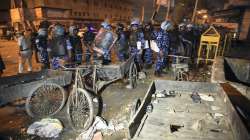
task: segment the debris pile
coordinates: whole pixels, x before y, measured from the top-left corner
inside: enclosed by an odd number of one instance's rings
[[[39,137],[48,138],[55,138],[59,137],[59,135],[62,131],[63,130],[63,126],[61,122],[57,119],[46,118],[44,119],[43,119],[39,121],[35,122],[29,126],[29,128],[27,130],[27,134],[41,136]]]

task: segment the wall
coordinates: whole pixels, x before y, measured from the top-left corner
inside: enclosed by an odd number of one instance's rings
[[[48,20],[56,22],[56,21],[63,22],[76,22],[97,21],[99,22],[104,20],[105,19],[111,19],[111,21],[121,21],[125,22],[130,21],[130,19],[132,15],[132,3],[128,0],[25,0],[25,4],[24,5],[29,9],[33,10],[33,12],[29,12],[34,14],[35,15],[30,15],[27,17],[33,16],[34,18],[34,22],[37,26],[41,20]]]
[[[246,9],[246,10],[243,16],[242,26],[241,27],[240,40],[246,40],[250,38],[246,38],[250,36],[247,34],[250,34],[249,32],[250,24],[250,9]]]

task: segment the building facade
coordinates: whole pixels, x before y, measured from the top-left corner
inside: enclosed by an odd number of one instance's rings
[[[250,1],[248,0],[229,0],[229,2],[225,4],[224,9],[224,10],[217,11],[214,13],[214,17],[217,18],[218,18],[224,22],[233,23],[237,23],[238,25],[238,36],[239,40],[245,41],[249,41],[250,39]]]
[[[99,23],[105,19],[109,19],[115,22],[126,22],[130,21],[132,14],[132,2],[128,0],[12,0],[11,5],[11,20],[13,25],[22,24],[27,24],[22,22],[29,21],[36,27],[38,27],[39,23],[44,20],[47,20],[53,23],[55,22],[59,22],[63,24],[68,25],[72,23]]]

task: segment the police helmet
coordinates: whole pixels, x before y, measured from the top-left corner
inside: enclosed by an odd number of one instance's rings
[[[56,25],[54,28],[54,34],[57,36],[61,36],[65,34],[65,31],[63,26],[61,25]]]
[[[189,24],[186,26],[188,29],[192,29],[194,27],[193,24]]]
[[[77,27],[75,26],[70,26],[69,29],[69,33],[72,35],[76,33],[77,29]]]
[[[135,19],[131,21],[131,26],[139,26],[140,22],[138,19]]]
[[[166,30],[170,30],[172,27],[172,25],[170,21],[166,20],[167,21],[162,22],[161,27],[161,29]]]
[[[47,34],[47,29],[45,28],[40,28],[38,31],[38,35],[42,36],[46,36]]]
[[[185,29],[186,24],[184,23],[180,23],[178,26],[179,31],[180,30]]]
[[[108,22],[104,21],[106,22],[102,22],[101,25],[104,29],[109,30],[111,30],[111,26]]]

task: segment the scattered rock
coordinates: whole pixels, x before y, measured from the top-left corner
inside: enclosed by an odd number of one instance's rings
[[[145,72],[139,72],[139,74],[138,79],[141,80],[148,78],[147,77]]]

